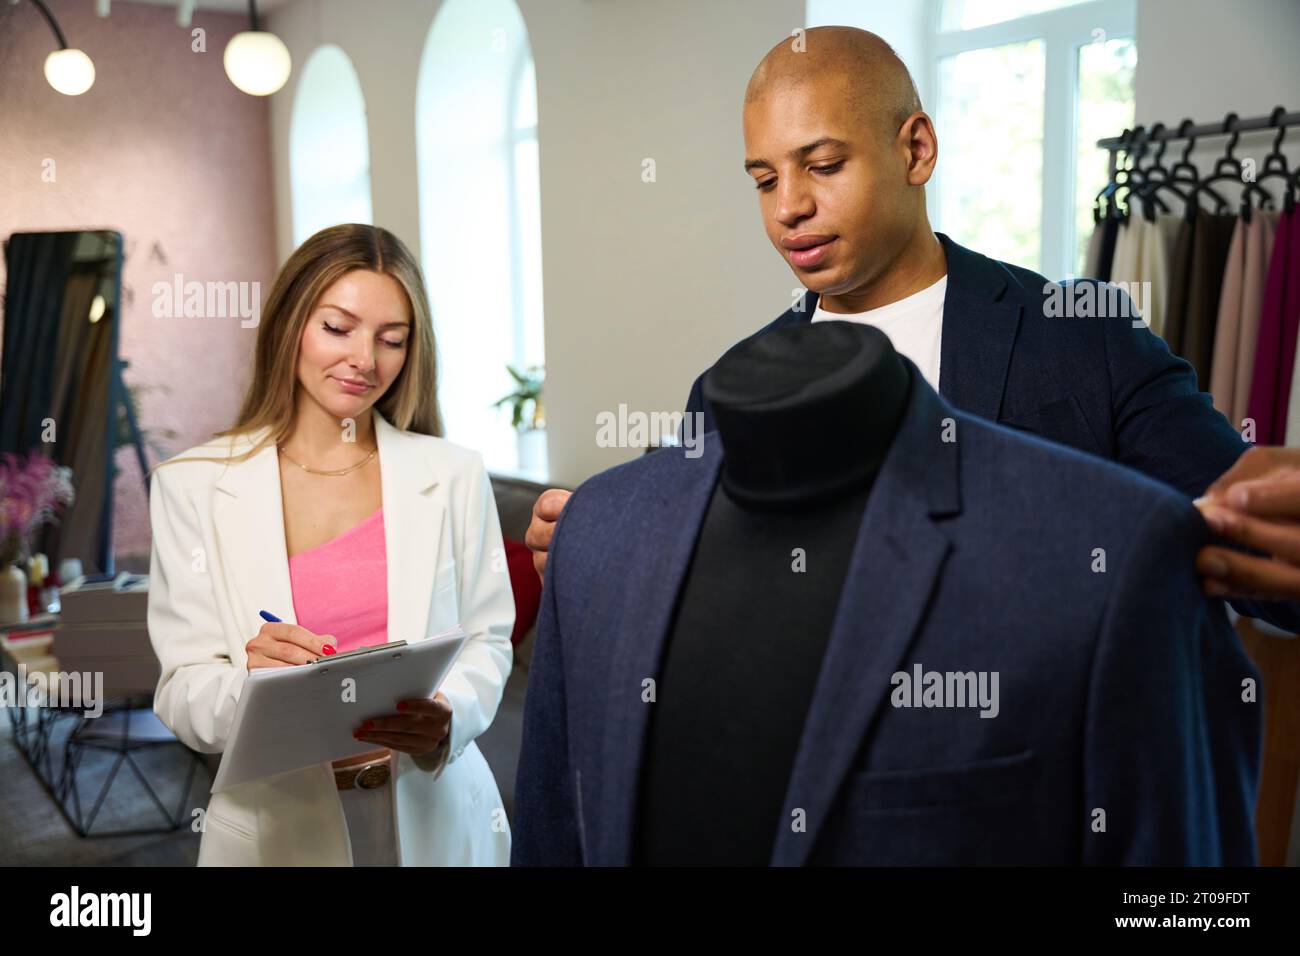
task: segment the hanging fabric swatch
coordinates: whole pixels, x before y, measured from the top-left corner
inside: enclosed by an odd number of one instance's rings
[[[1277,212],[1255,212],[1248,224],[1240,218],[1234,231],[1225,268],[1215,335],[1210,388],[1215,406],[1239,430],[1246,415],[1265,283],[1278,220]]]
[[[1193,251],[1181,345],[1177,352],[1191,363],[1196,372],[1199,390],[1210,391],[1212,358],[1217,317],[1226,260],[1237,217],[1230,214],[1213,214],[1198,209],[1193,241]]]
[[[1120,222],[1119,218],[1112,216],[1107,216],[1100,225],[1102,233],[1098,259],[1093,277],[1103,281],[1110,281],[1115,248]]]
[[[1296,252],[1300,246],[1300,206],[1280,216],[1265,284],[1247,414],[1255,423],[1254,441],[1258,444],[1283,444],[1286,437],[1286,423],[1295,355],[1295,322],[1288,319],[1286,308],[1288,287],[1300,285],[1300,272],[1296,271]]]
[[[1104,231],[1104,222],[1097,222],[1090,236],[1086,249],[1082,277],[1095,278],[1099,268]]]
[[[1284,347],[1289,347],[1293,355],[1289,379],[1283,382],[1283,387],[1286,391],[1287,411],[1285,427],[1281,441],[1290,446],[1300,446],[1300,343],[1300,240],[1300,206],[1292,210],[1285,294],[1283,302],[1284,328]]]
[[[1112,263],[1108,281],[1125,283],[1135,281],[1138,273],[1141,244],[1139,240],[1141,216],[1132,216],[1119,222],[1117,229],[1117,235]]]
[[[1143,221],[1139,237],[1139,281],[1150,283],[1143,294],[1144,317],[1154,333],[1163,336],[1168,303],[1171,263],[1177,235],[1181,222],[1181,216],[1157,214],[1154,222]]]
[[[1176,236],[1173,254],[1170,261],[1168,294],[1162,334],[1173,352],[1180,354],[1188,302],[1196,218],[1181,218]]]

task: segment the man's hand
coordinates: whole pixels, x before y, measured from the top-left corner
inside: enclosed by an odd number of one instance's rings
[[[1208,595],[1291,601],[1300,600],[1300,449],[1260,445],[1249,450],[1195,502],[1210,527],[1219,535],[1265,553],[1265,557],[1250,556],[1229,548],[1206,546],[1197,555],[1197,569],[1205,576],[1204,587]]]
[[[533,507],[533,516],[525,536],[525,544],[533,553],[533,562],[539,577],[543,578],[548,555],[548,551],[556,523],[571,492],[559,489],[549,489],[539,496]]]

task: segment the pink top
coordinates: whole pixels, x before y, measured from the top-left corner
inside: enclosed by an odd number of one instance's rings
[[[338,653],[387,642],[387,580],[385,534],[382,505],[375,513],[333,539],[289,558],[293,602],[298,624],[319,635],[331,634],[338,638],[334,644]]]

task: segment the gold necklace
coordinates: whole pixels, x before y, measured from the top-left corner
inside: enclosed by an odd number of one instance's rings
[[[355,464],[339,470],[319,470],[313,469],[297,461],[288,454],[284,447],[277,445],[279,453],[291,462],[311,474],[327,476],[340,476],[348,474],[362,467],[377,454],[377,446],[363,459]]]

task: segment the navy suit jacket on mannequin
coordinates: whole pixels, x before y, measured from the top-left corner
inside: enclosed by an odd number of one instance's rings
[[[1028,269],[998,261],[961,246],[943,233],[936,233],[944,248],[948,268],[940,350],[939,393],[956,408],[1119,463],[1176,488],[1191,498],[1198,497],[1250,447],[1212,403],[1210,394],[1198,391],[1194,369],[1143,323],[1134,328],[1135,309],[1123,291],[1089,278],[1066,283],[1060,305],[1082,292],[1074,287],[1092,283],[1099,308],[1113,302],[1119,306],[1103,317],[1049,314],[1049,302],[1063,287]],[[1243,615],[1264,619],[1289,631],[1300,631],[1300,604],[1233,600],[1233,607]],[[818,296],[808,291],[800,302],[754,335],[792,323],[811,321]],[[704,431],[713,430],[712,418],[701,393],[702,373],[693,384],[685,411],[704,414]],[[1109,300],[1103,290],[1118,294]]]
[[[1210,532],[1185,495],[1115,464],[956,411],[933,391],[913,365],[908,408],[869,495],[808,714],[764,715],[804,724],[770,861],[775,865],[1048,864],[1214,865],[1255,863],[1253,815],[1259,769],[1262,704],[1243,700],[1242,681],[1259,679],[1229,623],[1223,602],[1203,596],[1193,557]],[[660,451],[590,478],[565,505],[552,541],[526,703],[516,794],[512,862],[521,865],[626,865],[633,857],[638,789],[650,709],[646,681],[659,675],[666,636],[724,457],[715,432],[692,460],[679,448]],[[988,719],[969,707],[897,707],[893,674],[925,671],[998,673],[998,714]],[[743,653],[746,635],[729,633],[721,620],[718,636]]]

